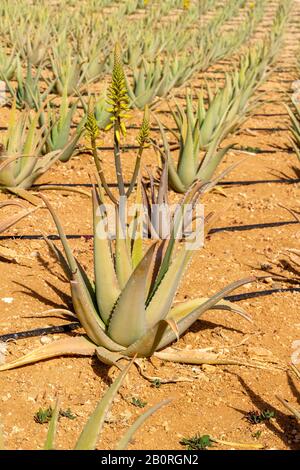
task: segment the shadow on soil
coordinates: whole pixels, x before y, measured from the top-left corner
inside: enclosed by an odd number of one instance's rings
[[[282,440],[284,444],[292,450],[300,450],[300,443],[290,442],[294,436],[291,433],[292,430],[298,428],[300,432],[300,427],[296,420],[293,416],[286,414],[279,409],[272,406],[267,402],[250,387],[239,374],[235,374],[248,396],[251,400],[256,409],[262,412],[267,409],[271,409],[275,412],[275,417],[269,421],[265,421],[264,424],[272,433]],[[236,408],[234,408],[245,416],[249,412]],[[294,388],[296,386],[293,384]]]

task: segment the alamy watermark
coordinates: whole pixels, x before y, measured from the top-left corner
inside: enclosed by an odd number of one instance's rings
[[[127,197],[121,197],[117,208],[112,204],[99,205],[96,211],[97,223],[95,229],[97,238],[114,240],[117,236],[122,239],[129,239],[134,240],[141,239],[164,240],[173,239],[184,241],[187,250],[197,250],[203,247],[204,243],[204,206],[201,204],[152,204],[149,206],[142,204],[134,204],[128,206]]]

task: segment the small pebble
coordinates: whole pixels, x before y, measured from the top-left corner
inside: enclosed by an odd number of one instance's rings
[[[51,343],[52,342],[52,338],[48,336],[42,336],[40,339],[40,343],[44,345],[47,344]]]

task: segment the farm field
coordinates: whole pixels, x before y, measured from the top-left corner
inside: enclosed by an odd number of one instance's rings
[[[102,397],[116,385],[121,369],[133,362],[104,417],[93,423],[96,439],[86,431],[89,448],[114,449],[134,421],[153,405],[158,407],[126,444],[129,450],[200,449],[202,436],[210,436],[209,449],[259,449],[300,450],[300,224],[300,2],[295,0],[194,0],[141,1],[83,0],[79,3],[71,0],[1,1],[0,78],[1,82],[0,137],[0,419],[5,449],[43,449],[51,419],[58,419],[55,441],[48,445],[60,449],[84,448],[84,439],[76,441]],[[186,238],[164,240],[159,227],[152,222],[157,235],[155,242],[138,236],[132,242],[127,225],[125,241],[119,233],[111,243],[92,227],[103,223],[103,217],[96,210],[101,201],[117,210],[127,192],[128,205],[158,203],[204,205],[205,245],[195,251],[186,249]],[[40,329],[37,333],[13,337],[12,333],[25,332]],[[131,228],[139,225],[138,213],[134,213]],[[55,217],[59,217],[67,239],[63,235]],[[48,417],[36,415],[52,407]],[[180,311],[180,302],[189,302]],[[90,285],[82,271],[93,281]]]

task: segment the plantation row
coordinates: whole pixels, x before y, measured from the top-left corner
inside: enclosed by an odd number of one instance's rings
[[[261,361],[224,360],[203,349],[176,349],[173,345],[208,310],[230,311],[246,319],[252,320],[243,308],[225,298],[233,291],[257,280],[252,276],[233,282],[210,297],[189,298],[184,303],[175,303],[178,287],[197,249],[189,249],[203,232],[206,237],[218,215],[210,213],[195,225],[197,204],[232,171],[244,162],[238,161],[224,167],[228,154],[235,148],[225,140],[240,128],[264,100],[258,91],[273,71],[282,48],[293,2],[288,0],[277,1],[270,15],[267,0],[248,2],[244,0],[169,1],[134,0],[119,2],[103,0],[55,2],[38,1],[33,4],[3,0],[0,7],[0,77],[7,87],[2,106],[10,110],[6,128],[1,130],[0,159],[0,190],[10,197],[0,201],[0,209],[15,208],[13,215],[5,215],[0,222],[0,232],[7,231],[17,223],[46,207],[56,227],[63,251],[45,234],[44,239],[54,256],[59,261],[70,286],[73,308],[57,309],[55,313],[80,322],[81,333],[54,341],[0,366],[1,372],[60,356],[95,356],[104,364],[120,367],[119,360],[130,361],[108,390],[89,419],[76,444],[76,449],[94,449],[112,403],[133,362],[144,377],[142,359],[151,357],[182,364],[231,364],[261,368]],[[44,194],[48,189],[68,191],[70,199],[76,193],[85,197],[93,220],[93,280],[74,254],[56,209]],[[39,184],[38,180],[54,168],[63,178],[64,164],[85,152],[91,155],[94,163],[91,194],[69,184]],[[300,161],[300,106],[295,93],[289,107],[291,143]],[[137,430],[149,416],[170,402],[165,399],[142,414],[120,440],[117,449],[126,449]],[[205,73],[213,64],[232,57],[232,63],[219,82],[206,79]],[[180,202],[171,214],[168,235],[164,233],[157,207],[164,208],[178,197],[174,193],[180,194]],[[53,449],[60,408],[58,401],[52,413],[45,449]],[[143,116],[134,145],[127,144],[129,121],[141,109]],[[114,178],[107,172],[101,148],[104,138],[112,142]],[[123,168],[128,146],[136,150],[130,178]],[[115,237],[111,237],[107,219],[110,205],[114,208]],[[124,200],[134,209],[129,220],[121,218]],[[281,402],[299,419],[299,411],[280,397]],[[160,107],[164,102],[169,108],[168,125]],[[191,81],[200,74],[202,81],[198,88],[191,86]],[[296,249],[290,253],[297,269],[299,253]],[[144,159],[156,165],[152,171],[145,169]],[[300,377],[298,369],[293,365],[293,372]]]

